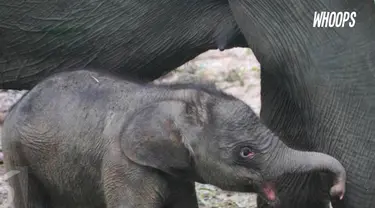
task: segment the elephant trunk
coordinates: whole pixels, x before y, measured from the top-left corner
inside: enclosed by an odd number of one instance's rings
[[[288,147],[278,139],[276,139],[277,143],[275,146],[274,157],[275,158],[268,166],[266,172],[270,173],[269,177],[275,178],[285,173],[303,173],[311,171],[331,171],[335,176],[335,181],[333,187],[331,187],[330,194],[332,196],[339,196],[341,200],[345,192],[346,174],[345,169],[339,161],[333,157],[323,153],[315,152],[299,151]]]

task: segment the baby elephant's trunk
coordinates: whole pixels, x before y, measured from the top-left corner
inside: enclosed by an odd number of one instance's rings
[[[285,173],[303,173],[311,171],[330,171],[335,174],[335,181],[333,186],[330,191],[331,196],[335,197],[338,196],[342,199],[345,191],[346,173],[345,169],[339,161],[333,157],[323,153],[315,152],[300,151],[292,149],[288,147],[277,138],[278,143],[275,147],[274,156],[275,159],[269,164],[267,169],[268,177],[273,178],[277,177]]]

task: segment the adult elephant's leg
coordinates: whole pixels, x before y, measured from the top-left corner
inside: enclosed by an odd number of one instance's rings
[[[283,107],[285,100],[289,100],[297,107],[296,111],[279,110],[278,114],[282,115],[283,119],[276,125],[276,120],[269,123],[279,127],[282,138],[288,144],[292,144],[303,149],[326,153],[338,159],[347,170],[347,181],[346,192],[343,202],[345,208],[372,208],[375,203],[375,182],[373,174],[375,170],[374,154],[375,148],[375,130],[374,125],[375,115],[375,42],[373,34],[375,33],[375,9],[373,2],[350,0],[346,1],[334,0],[315,0],[311,1],[289,0],[272,1],[268,0],[259,1],[253,0],[229,0],[235,18],[260,63],[265,71],[278,78],[261,80],[269,83],[270,87],[280,87],[285,93],[284,97],[275,97],[265,94],[273,90],[264,90],[263,95],[273,100],[267,107],[267,103],[261,108],[274,108],[279,109]],[[357,11],[355,28],[349,26],[334,28],[317,28],[312,26],[315,11],[340,11]],[[295,181],[301,182],[305,189],[316,186],[316,180],[300,181],[297,177]],[[301,139],[287,134],[295,125],[299,126]],[[295,189],[300,184],[283,182],[277,186],[287,186],[289,191]],[[286,194],[281,193],[281,200],[289,200]],[[289,206],[288,208],[307,207],[301,200],[302,206]],[[263,118],[274,119],[271,114],[266,116],[263,112]],[[302,192],[292,196],[296,198],[303,196]],[[281,79],[277,86],[270,82]],[[313,198],[315,194],[309,193],[309,198]],[[295,122],[300,115],[301,121]],[[271,126],[270,129],[278,129]]]
[[[261,118],[270,128],[280,135],[281,139],[290,146],[299,149],[311,150],[325,152],[339,159],[344,165],[348,172],[348,178],[344,200],[336,203],[332,203],[334,208],[360,208],[364,207],[371,208],[375,202],[375,199],[371,197],[375,192],[373,176],[375,166],[372,162],[374,141],[371,135],[373,130],[371,126],[374,118],[370,110],[373,103],[370,98],[365,102],[368,97],[355,93],[355,88],[366,86],[365,82],[352,83],[353,88],[341,84],[339,80],[328,79],[328,83],[343,87],[343,89],[333,89],[323,85],[319,81],[316,86],[310,85],[310,90],[317,87],[316,95],[312,98],[302,97],[298,100],[294,100],[291,96],[290,90],[301,86],[287,86],[288,81],[282,74],[272,74],[267,72],[273,72],[278,70],[263,69],[261,77],[262,101]],[[309,177],[284,177],[278,181],[282,208],[315,207],[327,207],[327,198],[326,192],[327,183],[321,180],[332,182],[324,177],[310,175]],[[303,102],[313,99],[315,107],[304,108]],[[323,71],[318,71],[323,77],[342,76],[346,75],[334,73],[330,75]],[[262,200],[258,199],[260,208],[264,208]],[[368,89],[367,93],[373,96],[373,92]],[[351,79],[346,78],[343,84]]]
[[[287,77],[281,73],[278,74],[276,70],[271,70],[277,74],[268,73],[269,71],[262,68],[261,73],[261,100],[262,106],[260,116],[264,123],[275,132],[279,134],[280,138],[288,145],[296,149],[307,149],[303,147],[314,146],[309,140],[303,140],[303,142],[294,142],[297,140],[301,140],[306,137],[306,133],[303,131],[304,127],[303,113],[298,106],[289,96],[289,94],[285,88],[285,84]],[[286,175],[279,179],[278,184],[278,191],[282,200],[280,203],[281,207],[296,208],[300,207],[309,208],[328,208],[328,189],[322,189],[323,185],[321,176],[317,173],[312,173],[310,174]],[[257,197],[258,208],[272,208],[262,198]],[[310,186],[306,186],[306,184],[314,184]],[[290,138],[287,140],[282,138]]]

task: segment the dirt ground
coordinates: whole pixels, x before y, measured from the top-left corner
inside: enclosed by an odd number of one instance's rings
[[[216,50],[212,50],[202,54],[191,61],[178,68],[178,69],[155,81],[155,83],[171,82],[191,80],[205,80],[215,82],[216,86],[237,97],[245,102],[252,107],[255,112],[259,115],[260,105],[260,66],[250,49],[236,48],[222,52]],[[223,191],[213,186],[198,184],[197,182],[196,186],[199,203],[201,208],[256,208],[255,194],[250,194],[230,192]],[[0,91],[0,112],[5,111],[14,103],[18,100],[25,91]],[[0,164],[0,208],[4,207],[2,205],[7,195],[7,190],[4,186],[3,176],[4,170]]]

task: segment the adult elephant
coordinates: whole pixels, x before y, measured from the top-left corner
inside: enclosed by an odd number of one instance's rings
[[[339,159],[348,170],[347,193],[343,201],[333,204],[334,207],[357,208],[369,208],[375,206],[375,66],[375,6],[373,1],[341,0],[315,0],[311,1],[293,0],[282,0],[278,1],[266,0],[229,0],[231,8],[237,22],[262,66],[261,75],[261,118],[270,128],[279,134],[288,145],[298,149],[319,151],[327,153]],[[280,178],[277,183],[282,203],[280,207],[285,208],[317,208],[328,207],[325,194],[327,175],[313,173],[306,175],[291,175]],[[356,12],[354,27],[349,27],[348,21],[344,27],[324,28],[313,27],[314,11],[338,11]],[[260,208],[269,207],[259,198],[258,203]]]
[[[0,88],[7,89],[29,89],[42,79],[53,73],[70,69],[86,67],[108,70],[119,75],[130,75],[146,81],[154,80],[209,49],[225,49],[237,46],[247,46],[246,41],[236,24],[226,0],[91,0],[26,1],[22,0],[0,0]]]
[[[204,51],[215,47],[226,48],[247,45],[236,26],[237,22],[262,66],[262,102],[261,119],[289,145],[299,149],[325,152],[339,159],[348,170],[347,195],[341,203],[334,207],[357,208],[370,208],[374,203],[375,181],[372,175],[375,169],[372,151],[375,150],[375,107],[374,48],[375,15],[373,1],[339,0],[318,0],[306,1],[298,0],[262,1],[246,0],[225,0],[103,1],[58,1],[39,3],[35,1],[27,2],[19,0],[10,1],[0,0],[0,57],[1,83],[3,88],[14,89],[28,89],[41,79],[54,72],[87,66],[110,70],[114,73],[127,74],[146,80],[152,80],[180,65]],[[277,182],[281,201],[281,208],[326,208],[328,196],[325,191],[330,185],[329,176],[320,173],[286,176]],[[331,28],[312,28],[314,11],[353,11],[357,12],[355,27]],[[259,199],[259,208],[267,206]],[[130,67],[134,71],[124,71]]]

